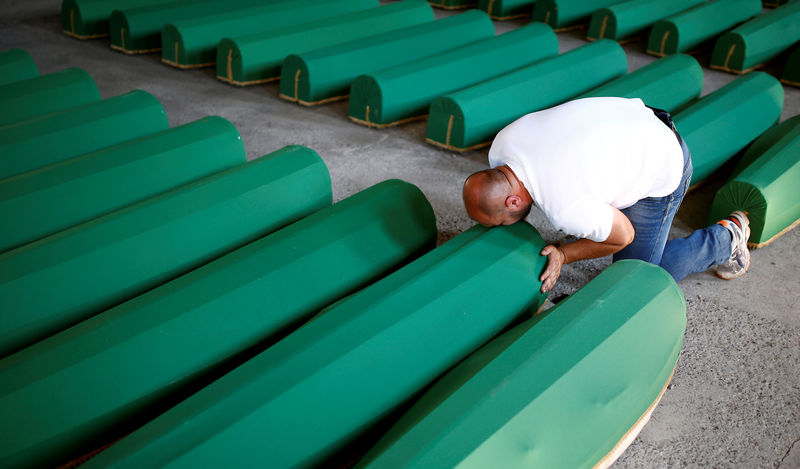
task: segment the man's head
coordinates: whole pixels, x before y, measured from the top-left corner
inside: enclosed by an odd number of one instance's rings
[[[463,189],[463,198],[466,210],[472,219],[485,226],[510,225],[524,218],[530,211],[532,204],[532,200],[527,190],[519,181],[511,169],[506,166],[498,167],[474,173],[466,179]]]

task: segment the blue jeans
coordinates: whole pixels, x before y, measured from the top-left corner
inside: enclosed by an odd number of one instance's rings
[[[674,217],[688,189],[693,171],[690,152],[685,142],[681,139],[681,145],[684,157],[684,165],[682,178],[678,187],[672,194],[662,197],[654,197],[642,199],[635,204],[621,211],[628,217],[635,231],[635,236],[633,242],[613,256],[613,261],[624,259],[639,259],[660,266],[670,273],[677,282],[692,273],[705,271],[712,266],[727,262],[732,252],[730,232],[723,226],[719,224],[695,231],[688,237],[667,241],[669,231]]]

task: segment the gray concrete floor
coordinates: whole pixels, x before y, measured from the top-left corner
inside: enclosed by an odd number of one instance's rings
[[[688,322],[684,345],[672,383],[649,423],[616,464],[620,468],[680,467],[739,467],[800,468],[800,280],[800,228],[795,228],[769,246],[752,252],[752,268],[744,278],[723,282],[709,272],[691,275],[679,283],[686,296]],[[212,69],[182,71],[161,64],[159,55],[127,56],[110,49],[107,40],[78,41],[60,33],[59,0],[0,1],[0,50],[19,47],[29,51],[43,74],[74,66],[85,68],[94,78],[104,99],[136,89],[149,91],[163,103],[173,127],[210,115],[221,115],[235,124],[245,143],[250,160],[290,144],[301,144],[317,150],[329,167],[336,201],[383,180],[396,177],[415,184],[424,192],[436,212],[441,243],[473,225],[462,207],[460,188],[468,174],[487,167],[487,150],[458,154],[442,151],[424,143],[425,121],[379,131],[352,124],[346,117],[347,101],[307,109],[278,98],[278,84],[237,89],[216,80]],[[721,175],[689,195],[679,213],[671,234],[676,238],[704,225],[711,200],[725,178]],[[599,273],[609,262],[609,258],[567,265],[553,294],[572,293]],[[712,92],[736,77],[708,69],[709,52],[697,56],[705,70],[704,94]],[[644,42],[625,45],[631,71],[656,59],[644,53]],[[800,89],[787,87],[782,120],[800,113]],[[587,43],[578,32],[559,34],[561,52]],[[536,225],[546,239],[556,241],[559,236],[539,212]],[[496,22],[498,33],[520,26],[526,21]],[[437,17],[451,14],[437,10]]]

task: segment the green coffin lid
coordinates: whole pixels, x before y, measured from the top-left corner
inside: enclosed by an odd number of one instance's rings
[[[769,60],[787,49],[800,39],[800,2],[791,2],[781,7],[761,15],[726,33],[718,39],[714,48],[710,64],[711,68],[738,73],[745,73],[765,63]]]
[[[324,464],[326,458],[404,403],[444,372],[519,318],[528,314],[544,301],[538,278],[547,259],[539,254],[544,243],[536,231],[524,222],[490,230],[476,226],[386,278],[332,306],[294,333],[170,410],[91,460],[87,467],[172,467],[224,466],[283,468]],[[486,291],[503,291],[502,295],[487,295]]]
[[[764,7],[773,8],[780,6],[793,0],[762,0],[762,2]]]
[[[611,81],[581,96],[582,97],[594,97],[607,96],[629,98],[641,98],[647,105],[672,112],[686,105],[699,96],[702,90],[703,82],[703,72],[701,66],[692,56],[680,54],[657,60],[629,74]]]
[[[636,36],[644,35],[650,26],[657,21],[705,2],[707,0],[672,0],[668,1],[658,0],[630,0],[607,7],[599,9],[592,13],[586,39],[593,40],[605,38],[621,41]]]
[[[743,210],[749,215],[751,232],[749,242],[752,247],[763,247],[789,230],[800,222],[800,150],[800,116],[795,116],[764,133],[746,152],[737,168],[737,174],[718,191],[712,205],[709,218],[714,221],[722,219],[735,210]]]
[[[109,32],[109,17],[114,10],[133,8],[156,5],[161,5],[165,3],[175,3],[180,0],[62,0],[61,17],[63,32],[70,36],[80,39],[89,39],[107,36]]]
[[[25,51],[21,49],[11,49],[0,53],[0,85],[4,85],[10,83],[37,77],[40,75],[37,67],[31,56]]]
[[[479,0],[478,4],[479,8],[485,11],[495,20],[508,20],[517,18],[530,16],[532,11],[533,5],[535,0]]]
[[[690,185],[695,185],[705,179],[766,130],[777,122],[782,111],[784,98],[783,88],[776,78],[762,72],[755,72],[739,78],[701,99],[673,117],[678,132],[686,142],[691,153],[694,172]]]
[[[429,0],[428,3],[435,7],[444,9],[449,10],[458,9],[462,9],[474,7],[478,5],[478,0]]]
[[[78,68],[69,68],[61,71],[0,86],[0,126],[5,126],[23,120],[100,100],[100,93],[94,81],[85,70]]]
[[[546,23],[558,31],[579,27],[586,21],[595,10],[616,4],[621,3],[621,0],[536,0],[533,9],[532,20]]]
[[[372,187],[241,248],[187,274],[0,361],[0,415],[5,416],[0,427],[0,461],[4,467],[29,465],[52,466],[123,436],[125,431],[144,423],[246,357],[304,321],[320,309],[371,282],[436,244],[435,216],[423,194],[411,184],[392,179]]]
[[[317,104],[347,97],[351,84],[357,76],[411,61],[462,46],[472,41],[483,40],[494,36],[494,24],[484,12],[473,10],[464,13],[369,37],[335,46],[318,49],[306,53],[289,55],[282,63],[280,89],[281,97],[307,105]]]
[[[126,94],[26,120],[0,127],[0,180],[12,176],[36,169],[86,153],[167,129],[169,125],[165,111],[157,99],[145,91],[136,90]]]
[[[546,57],[555,56],[558,51],[558,40],[552,29],[541,23],[534,23],[494,37],[484,39],[438,54],[357,77],[351,85],[349,107],[349,118],[355,122],[374,127],[386,127],[425,117],[431,102],[435,98],[507,73]]]
[[[243,9],[239,8],[222,13],[186,20],[172,22],[163,26],[161,39],[162,49],[162,62],[180,68],[193,68],[211,66],[215,64],[218,44],[222,38],[251,34],[289,26],[297,27],[301,24],[316,20],[374,7],[378,5],[378,0],[293,0]]]
[[[109,18],[111,48],[129,54],[157,52],[161,50],[161,31],[166,24],[173,22],[212,16],[238,9],[292,0],[183,0],[174,2],[113,11]]]
[[[296,220],[330,203],[331,199],[330,179],[325,165],[316,153],[303,147],[289,147],[272,154],[181,187],[0,255],[0,356],[7,355],[200,266],[227,252]],[[303,197],[297,197],[297,187],[303,187]]]
[[[783,83],[794,86],[800,87],[800,47],[797,47],[788,57],[781,80]]]
[[[0,181],[0,230],[4,235],[0,242],[0,252],[12,249],[98,217],[166,191],[246,162],[246,153],[238,132],[231,123],[221,117],[208,117],[194,122],[105,148]]]
[[[291,54],[299,54],[352,41],[360,41],[363,46],[375,45],[376,40],[375,35],[434,20],[433,10],[424,0],[407,0],[377,7],[318,20],[300,25],[277,28],[261,33],[222,39],[217,50],[217,78],[230,84],[247,85],[262,83],[280,78],[282,61]]]
[[[572,50],[564,54],[541,61],[457,92],[435,99],[430,106],[426,141],[437,146],[456,151],[464,151],[488,145],[499,130],[523,115],[559,104],[627,72],[627,60],[623,50],[615,41],[601,40]]]
[[[678,358],[686,325],[686,308],[681,290],[663,269],[636,259],[616,262],[557,307],[519,325],[480,349],[434,384],[363,459],[358,467],[379,468],[444,467],[561,468],[595,467],[599,463],[610,464],[633,438],[627,431],[647,421],[639,418],[651,411],[665,389]]]
[[[654,55],[661,56],[683,52],[690,52],[706,41],[729,29],[739,23],[760,13],[762,9],[760,0],[717,0],[699,5],[687,11],[656,22],[651,29],[647,46],[647,52]]]

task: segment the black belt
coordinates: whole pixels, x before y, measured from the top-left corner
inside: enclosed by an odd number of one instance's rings
[[[682,139],[678,133],[670,114],[667,111],[649,106],[646,106],[652,111],[657,118],[663,122],[666,126],[672,130],[678,140],[679,143],[682,143]]]

